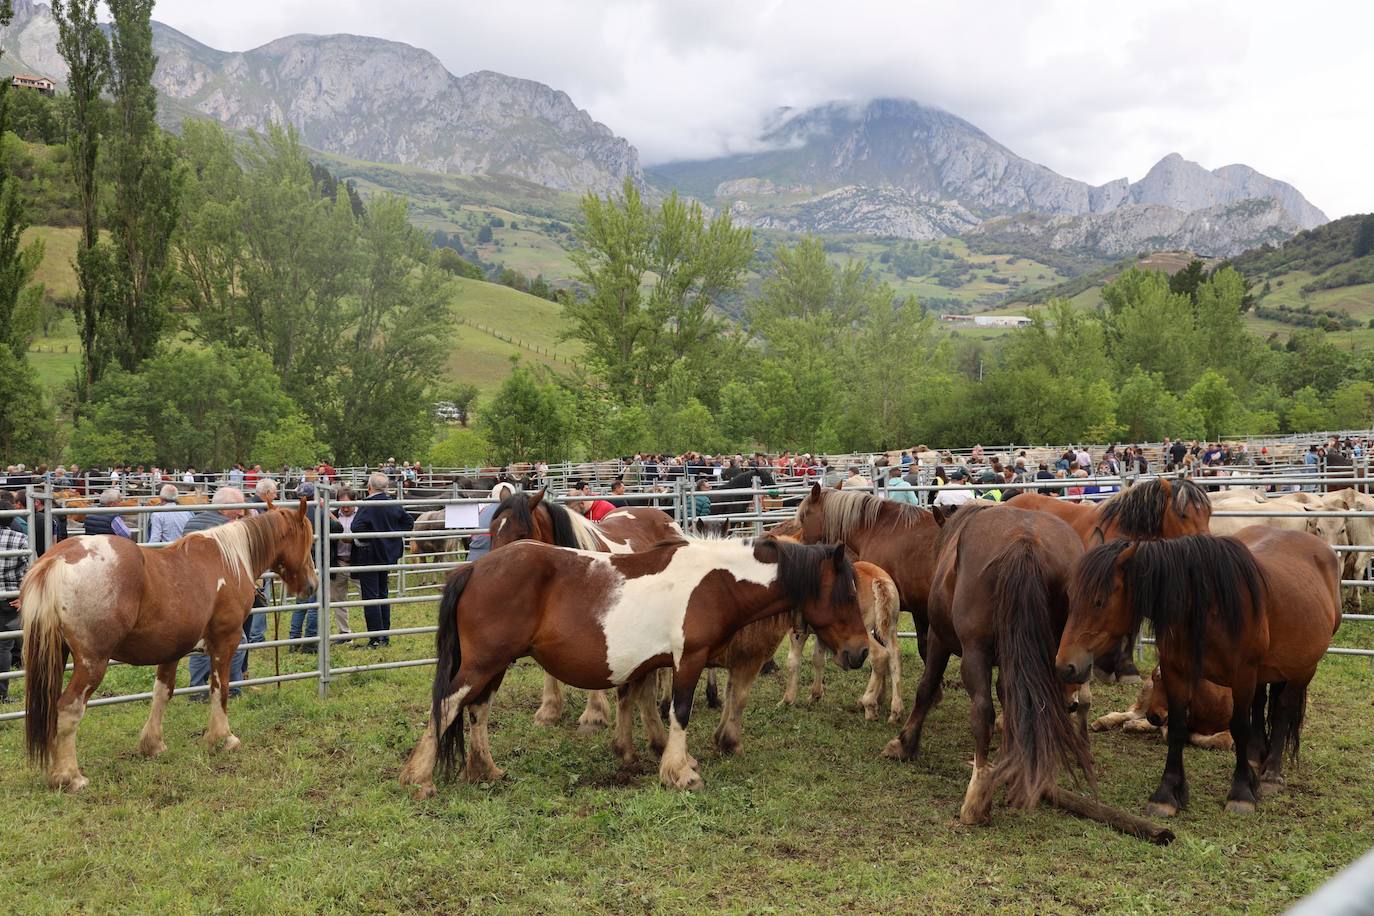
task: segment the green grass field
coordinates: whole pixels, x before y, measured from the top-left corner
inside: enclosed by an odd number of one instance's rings
[[[145,704],[91,709],[79,734],[79,749],[90,787],[75,797],[50,792],[23,762],[19,722],[0,723],[1,788],[10,802],[5,854],[10,912],[596,912],[727,911],[740,912],[1279,912],[1374,844],[1374,674],[1364,660],[1325,661],[1313,686],[1300,768],[1290,771],[1287,792],[1247,818],[1221,813],[1232,760],[1227,753],[1187,750],[1193,804],[1172,823],[1179,840],[1161,849],[1049,808],[1023,814],[998,805],[988,828],[960,827],[956,815],[969,774],[968,702],[954,669],[946,676],[946,700],[930,716],[920,760],[902,765],[877,757],[897,726],[867,722],[850,710],[868,673],[827,672],[830,692],[817,706],[779,707],[780,677],[762,677],[745,716],[744,755],[726,760],[707,748],[717,715],[699,698],[688,741],[708,785],[698,795],[664,791],[646,751],[634,768],[623,772],[608,751],[608,736],[581,737],[572,726],[582,701],[575,693],[561,729],[533,727],[541,676],[528,660],[515,666],[492,705],[493,754],[508,776],[496,785],[441,782],[436,799],[414,803],[395,778],[426,717],[430,668],[342,676],[320,702],[313,681],[261,689],[231,703],[231,723],[244,746],[212,756],[199,744],[206,708],[177,697],[166,716],[168,753],[148,762],[134,750]],[[1163,766],[1163,742],[1111,732],[1092,737],[1103,801],[1139,813]],[[432,636],[403,637],[380,655],[353,647],[335,653],[338,665],[432,654]],[[115,668],[106,689],[147,690],[152,670]],[[1126,708],[1135,688],[1097,686],[1094,712]],[[398,608],[395,624],[430,623],[431,605]],[[909,703],[921,662],[907,646],[902,693]],[[254,654],[252,675],[271,673],[271,650]],[[297,655],[281,656],[287,671],[314,664]]]

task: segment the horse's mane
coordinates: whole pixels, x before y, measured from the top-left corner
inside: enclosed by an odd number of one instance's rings
[[[911,527],[928,514],[922,508],[879,498],[871,494],[855,490],[826,490],[822,498],[823,512],[823,540],[834,543],[845,542],[850,536],[875,525],[886,506],[894,526]]]
[[[1114,589],[1116,567],[1122,554],[1133,547],[1135,552],[1122,565],[1123,587],[1132,612],[1131,634],[1136,634],[1145,619],[1152,621],[1158,641],[1189,641],[1194,672],[1199,671],[1205,647],[1208,615],[1213,615],[1230,636],[1238,637],[1248,617],[1257,614],[1267,587],[1264,574],[1245,545],[1233,537],[1191,535],[1167,540],[1113,541],[1091,550],[1080,561],[1072,584],[1073,601],[1081,606],[1098,607],[1105,603]]]
[[[1205,491],[1193,481],[1181,478],[1167,481],[1163,478],[1153,478],[1122,490],[1102,503],[1099,509],[1099,530],[1115,522],[1121,535],[1129,539],[1161,538],[1165,516],[1171,508],[1175,514],[1186,517],[1193,512],[1200,513],[1204,524],[1211,514],[1211,504]]]
[[[242,575],[252,579],[261,570],[265,570],[270,560],[271,554],[283,526],[288,523],[285,517],[288,511],[272,509],[200,531],[192,532],[191,536],[203,536],[215,541],[225,565],[233,569],[236,575]]]
[[[591,523],[581,516],[572,512],[561,504],[545,499],[539,503],[549,512],[555,546],[593,551],[602,551],[603,547]],[[492,517],[492,524],[507,513],[515,524],[524,526],[526,530],[533,530],[533,518],[529,507],[527,494],[517,490],[503,498]]]
[[[803,544],[764,537],[757,542],[770,544],[778,550],[779,581],[794,610],[798,611],[819,592],[822,580],[822,568],[825,563],[834,563],[834,546],[827,544]],[[830,597],[831,606],[857,600],[857,585],[854,570],[846,552],[842,552],[838,562]]]

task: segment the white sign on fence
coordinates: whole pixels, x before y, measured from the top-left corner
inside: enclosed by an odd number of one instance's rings
[[[476,504],[445,505],[445,528],[452,529],[474,529],[479,527],[479,512],[482,505]]]

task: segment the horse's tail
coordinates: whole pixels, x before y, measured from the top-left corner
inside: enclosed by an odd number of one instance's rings
[[[463,592],[471,577],[473,566],[469,563],[458,567],[449,576],[439,605],[437,642],[437,659],[432,690],[431,716],[436,730],[437,762],[445,776],[453,773],[456,759],[465,759],[464,728],[461,713],[440,733],[444,702],[450,696],[452,681],[461,666],[461,649],[458,630],[457,607]]]
[[[1286,739],[1287,747],[1280,749],[1280,755],[1286,750],[1292,764],[1297,765],[1299,761],[1302,727],[1304,723],[1307,701],[1308,685],[1304,684],[1300,690],[1300,695],[1293,707],[1293,720]],[[1279,703],[1279,697],[1275,695],[1275,688],[1279,685],[1269,685],[1270,695],[1267,712],[1267,731],[1272,737],[1276,720],[1276,714]],[[1299,689],[1290,682],[1283,686],[1283,692]],[[1264,685],[1260,685],[1260,689],[1264,689]]]
[[[64,642],[61,628],[60,615],[64,563],[51,557],[47,562],[39,561],[24,579],[19,598],[23,619],[23,662],[25,670],[26,746],[29,760],[45,767],[50,761],[56,736],[58,701],[61,693],[65,662]]]
[[[1095,788],[1095,778],[1087,740],[1071,722],[1063,689],[1055,674],[1054,663],[1058,640],[1051,618],[1050,596],[1044,568],[1046,560],[1035,543],[1022,538],[1005,547],[988,565],[994,576],[993,588],[998,660],[1003,688],[1003,742],[996,770],[998,780],[1007,784],[1009,802],[1030,809],[1055,785],[1060,768],[1081,770]]]

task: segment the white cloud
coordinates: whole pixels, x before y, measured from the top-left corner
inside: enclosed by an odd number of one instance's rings
[[[886,95],[911,97],[964,117],[1016,152],[1073,177],[1097,183],[1124,176],[1135,179],[1172,150],[1212,167],[1239,161],[1292,183],[1331,216],[1374,210],[1374,124],[1362,100],[1366,41],[1374,24],[1374,5],[1276,0],[1159,0],[1150,4],[1105,3],[1100,0],[890,2],[815,0],[661,2],[524,0],[508,4],[399,0],[384,3],[338,0],[327,7],[305,0],[240,0],[233,4],[207,4],[200,0],[161,0],[155,17],[214,47],[242,50],[293,32],[353,32],[403,41],[432,51],[455,74],[486,68],[551,84],[637,146],[646,164],[749,149],[763,120],[774,108]]]

